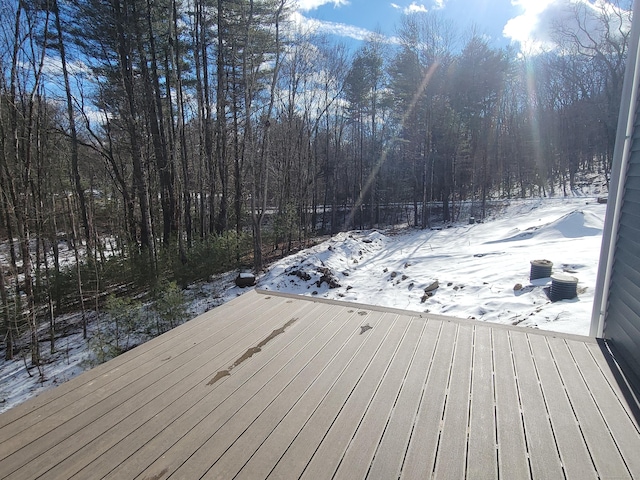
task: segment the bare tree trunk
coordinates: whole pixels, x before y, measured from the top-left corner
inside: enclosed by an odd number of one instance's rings
[[[30,230],[29,223],[30,199],[33,195],[31,178],[32,170],[34,131],[39,104],[42,100],[38,94],[41,87],[41,80],[47,45],[43,45],[39,52],[35,46],[35,33],[27,30],[25,39],[30,43],[29,48],[33,55],[33,82],[31,92],[18,95],[18,71],[21,31],[21,16],[24,5],[20,4],[16,11],[13,52],[12,59],[9,96],[11,104],[9,111],[10,130],[12,138],[12,156],[15,160],[15,166],[21,170],[17,175],[19,182],[18,186],[6,161],[4,163],[9,199],[15,217],[24,276],[24,291],[26,299],[25,312],[31,335],[31,360],[33,365],[39,367],[40,361],[38,338],[38,325],[35,307],[33,280],[33,268],[30,247]],[[46,31],[48,25],[49,15],[47,10],[43,26]],[[21,108],[20,116],[21,121],[20,126],[18,120],[18,108]]]
[[[183,224],[188,248],[192,247],[192,223],[190,186],[190,176],[185,121],[184,98],[182,75],[182,62],[180,44],[178,41],[178,29],[177,6],[176,1],[172,0],[172,28],[170,38],[170,45],[173,49],[175,66],[175,80],[177,91],[177,104],[178,110],[177,121],[177,125],[180,147],[180,159],[182,168],[183,196],[183,206],[182,210]],[[183,232],[179,232],[181,255],[186,255],[182,244]]]
[[[199,208],[199,222],[200,236],[203,240],[212,231],[215,214],[215,195],[216,191],[215,178],[215,170],[213,154],[212,119],[212,107],[210,99],[210,88],[208,66],[208,50],[207,35],[208,31],[203,0],[196,0],[195,6],[193,35],[194,39],[194,62],[196,78],[196,95],[198,107],[198,122],[199,147],[198,164],[199,168],[198,183],[199,200],[196,204]],[[209,189],[206,188],[206,180],[207,176],[209,180]]]
[[[4,268],[0,264],[0,298],[2,302],[2,319],[6,330],[5,337],[5,360],[13,360],[14,333],[17,337],[18,331],[15,310],[15,301],[14,304],[14,315],[10,315],[8,289],[11,288],[7,281]],[[0,192],[2,192],[0,199],[2,221],[7,232],[10,257],[10,273],[17,282],[17,258],[15,250],[13,229],[11,223],[10,204],[10,200],[8,196],[8,189],[5,184],[5,174],[6,164],[0,155],[0,162],[3,167],[0,171]],[[4,103],[4,96],[0,96],[0,109],[5,108]],[[4,125],[0,117],[0,123],[2,133],[4,133]]]
[[[133,181],[134,189],[139,198],[139,205],[141,217],[140,225],[140,245],[148,252],[152,264],[155,256],[152,233],[150,206],[142,156],[142,152],[136,118],[137,109],[135,101],[132,55],[132,51],[123,28],[127,23],[127,15],[120,0],[114,0],[114,7],[115,18],[117,26],[119,66],[123,84],[127,99],[128,108],[126,114],[126,124],[129,136],[134,177]]]
[[[79,204],[82,223],[84,230],[84,237],[86,241],[87,255],[88,262],[91,262],[93,249],[93,237],[91,233],[91,227],[88,216],[84,191],[79,170],[79,155],[78,140],[73,101],[67,64],[66,52],[64,38],[61,24],[58,0],[52,0],[58,39],[58,46],[60,54],[65,89],[67,112],[71,143],[71,162],[74,185]]]
[[[0,268],[0,298],[2,303],[1,308],[1,315],[3,324],[5,328],[5,336],[4,340],[5,346],[5,360],[9,361],[13,359],[13,327],[9,313],[9,305],[7,291],[4,269],[1,265]]]
[[[228,176],[227,151],[226,153],[227,141],[226,110],[226,89],[225,58],[224,53],[226,48],[225,44],[228,39],[224,30],[225,22],[225,9],[223,8],[224,0],[218,0],[217,5],[218,35],[217,70],[217,100],[216,105],[217,109],[216,128],[216,155],[221,183],[220,208],[215,227],[216,233],[220,234],[226,231],[228,226]],[[250,118],[247,118],[247,122],[251,122]]]
[[[168,244],[172,233],[175,229],[175,197],[173,181],[173,166],[167,146],[165,116],[162,104],[158,68],[157,53],[154,36],[151,1],[147,0],[147,9],[146,13],[150,53],[150,59],[148,59],[139,25],[135,20],[138,49],[146,93],[146,102],[150,124],[152,141],[160,185],[160,200],[162,208],[163,222],[163,243]],[[149,62],[151,69],[146,67]]]
[[[270,119],[272,114],[275,101],[275,95],[280,65],[280,18],[287,0],[281,0],[280,4],[275,16],[275,26],[276,30],[275,41],[276,54],[270,92],[269,102],[265,117],[265,123],[263,131],[260,154],[257,166],[255,160],[251,162],[252,184],[251,207],[252,222],[254,239],[254,269],[258,271],[262,270],[264,266],[262,252],[262,223],[266,214],[267,202],[269,170],[268,159],[269,135]],[[248,117],[247,121],[251,121]]]
[[[73,247],[75,260],[77,280],[77,285],[81,308],[82,316],[83,339],[87,339],[87,321],[84,300],[84,296],[81,273],[81,263],[78,248],[78,241],[76,221],[73,212],[73,206],[70,198],[68,196],[67,201],[72,228],[73,242]]]

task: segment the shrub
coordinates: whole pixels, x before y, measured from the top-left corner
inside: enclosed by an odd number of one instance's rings
[[[98,323],[89,340],[89,345],[94,354],[96,363],[103,363],[132,348],[140,342],[140,333],[144,331],[145,325],[141,304],[129,298],[121,298],[111,295],[106,300],[105,313],[99,317]]]
[[[154,308],[156,315],[156,319],[157,333],[160,334],[184,322],[187,316],[186,309],[186,301],[183,293],[176,282],[171,282],[162,286],[158,293]]]

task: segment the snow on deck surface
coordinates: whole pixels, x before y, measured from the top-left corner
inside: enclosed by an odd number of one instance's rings
[[[610,355],[594,339],[529,329],[302,297],[252,291],[0,415],[0,478],[142,478],[238,478],[378,479],[465,478],[640,478],[638,405],[612,365]]]

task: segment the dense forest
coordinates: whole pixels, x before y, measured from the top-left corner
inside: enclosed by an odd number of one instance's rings
[[[378,33],[353,48],[303,30],[291,20],[293,0],[4,0],[0,5],[0,254],[0,331],[10,359],[17,337],[31,335],[31,361],[37,363],[40,330],[50,331],[52,349],[56,315],[68,310],[99,310],[108,294],[162,295],[167,281],[184,285],[219,271],[249,266],[260,271],[274,250],[286,251],[314,236],[350,229],[407,223],[423,228],[458,220],[463,205],[473,205],[467,213],[483,219],[488,200],[569,193],[579,176],[587,172],[607,176],[611,165],[630,23],[630,4],[574,2],[570,21],[553,25],[554,46],[528,54],[491,45],[485,36],[434,13],[414,13],[403,17],[392,40]],[[64,245],[73,258],[61,254]]]

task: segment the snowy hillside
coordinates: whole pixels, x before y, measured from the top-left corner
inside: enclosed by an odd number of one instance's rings
[[[493,217],[481,224],[461,224],[438,230],[421,230],[406,228],[390,231],[365,231],[341,233],[323,243],[277,262],[259,279],[258,288],[269,290],[488,321],[584,335],[588,334],[603,224],[606,206],[583,197],[567,199],[544,199],[512,201],[493,211]],[[11,362],[0,361],[0,413],[44,390],[70,379],[89,365],[92,353],[79,332],[58,341],[58,352],[48,357],[41,379],[34,369],[30,378],[22,358]],[[233,283],[235,272],[216,277],[209,283],[193,285],[186,291],[189,315],[195,316],[242,293]],[[529,281],[530,260],[545,259],[552,261],[554,272],[566,271],[579,279],[577,299],[551,303],[547,295],[550,278]]]
[[[259,283],[258,287],[264,289],[445,315],[587,335],[589,326],[603,224],[606,207],[593,199],[515,200],[496,217],[482,224],[464,225],[429,231],[406,229],[396,232],[369,231],[342,233],[320,245],[278,262]],[[548,297],[549,278],[529,281],[530,260],[547,259],[554,263],[553,272],[567,272],[579,279],[577,299],[551,303]]]

